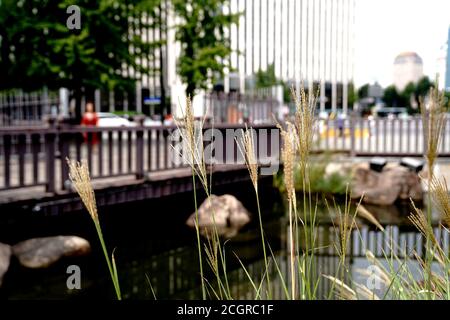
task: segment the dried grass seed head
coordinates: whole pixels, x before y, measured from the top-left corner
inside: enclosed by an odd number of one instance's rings
[[[98,222],[98,216],[95,195],[91,182],[89,173],[89,169],[86,161],[79,162],[73,161],[66,159],[69,167],[69,177],[76,191],[79,195],[87,210],[91,216],[94,222]]]
[[[256,157],[256,150],[254,146],[254,139],[253,130],[246,128],[242,136],[240,143],[237,141],[238,148],[243,156],[248,170],[250,175],[251,180],[255,190],[257,190],[258,182],[258,165]]]
[[[430,91],[428,102],[428,107],[423,99],[421,99],[420,104],[423,126],[423,132],[425,140],[425,156],[428,162],[429,169],[432,167],[437,157],[439,144],[442,137],[442,133],[445,125],[444,98],[443,94],[440,93],[436,85]]]
[[[293,199],[295,194],[295,189],[294,172],[295,168],[296,146],[296,142],[298,139],[296,132],[295,127],[292,123],[287,122],[287,126],[286,130],[282,128],[279,124],[277,125],[280,130],[283,143],[282,152],[282,157],[284,172],[284,180],[288,197],[289,199]]]

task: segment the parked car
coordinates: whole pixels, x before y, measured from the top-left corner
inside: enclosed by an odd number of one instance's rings
[[[376,109],[376,115],[381,118],[385,117],[390,119],[401,118],[403,117],[404,118],[407,113],[407,109],[398,107],[399,108],[389,107],[384,107],[386,108],[382,108]]]
[[[129,120],[119,116],[112,113],[108,113],[100,112],[97,114],[99,118],[98,125],[100,127],[127,127],[136,126],[136,123],[129,121]]]
[[[148,118],[145,118],[144,122],[144,126],[161,126],[162,124],[162,122],[158,120],[155,120],[151,118],[147,117]]]

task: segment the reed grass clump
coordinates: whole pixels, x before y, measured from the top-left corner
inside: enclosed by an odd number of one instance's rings
[[[296,267],[295,269],[297,248],[294,237],[297,232],[296,223],[297,218],[296,209],[297,205],[294,181],[294,176],[296,156],[296,133],[295,128],[291,123],[287,123],[287,130],[284,130],[279,124],[278,127],[280,130],[283,144],[281,157],[283,162],[284,179],[287,198],[289,210],[288,209],[289,221],[289,236],[290,258],[291,299],[296,299],[296,286],[297,282],[296,277]]]
[[[89,169],[86,161],[79,162],[71,161],[67,158],[67,162],[69,167],[69,177],[75,190],[76,190],[91,217],[94,223],[101,245],[104,255],[116,293],[117,299],[121,301],[121,294],[117,270],[117,269],[113,252],[110,259],[105,243],[99,219],[97,209],[95,195],[90,178]]]
[[[334,205],[338,220],[329,247],[333,247],[339,259],[339,264],[335,274],[325,274],[316,267],[317,237],[317,198],[313,200],[311,186],[311,160],[310,155],[314,140],[315,121],[314,116],[318,95],[307,93],[303,87],[298,93],[292,88],[292,98],[296,106],[294,122],[286,122],[284,126],[277,124],[282,138],[281,159],[283,163],[283,181],[288,205],[289,227],[288,233],[289,251],[287,274],[283,274],[270,246],[266,240],[259,198],[259,168],[252,128],[246,128],[241,139],[235,141],[245,161],[256,197],[262,246],[264,255],[264,265],[260,283],[256,282],[240,258],[236,256],[254,291],[254,299],[272,298],[270,262],[276,267],[286,299],[318,299],[317,289],[321,281],[331,281],[332,287],[325,298],[378,300],[383,299],[450,299],[450,254],[444,250],[440,241],[435,235],[431,219],[431,198],[439,210],[446,225],[450,227],[450,201],[446,181],[433,176],[433,167],[438,156],[439,144],[444,127],[445,119],[442,109],[442,98],[436,89],[431,92],[428,107],[421,105],[424,126],[425,146],[425,155],[429,172],[428,179],[429,198],[428,218],[421,209],[414,206],[409,219],[427,241],[425,260],[415,249],[399,253],[389,233],[371,213],[359,202],[353,207],[351,201],[351,191],[346,186],[344,207]],[[213,228],[206,231],[206,240],[203,244],[200,236],[197,197],[197,180],[207,195],[206,201],[211,201],[212,173],[207,173],[202,133],[204,121],[195,120],[191,101],[188,96],[182,119],[175,121],[186,148],[182,155],[191,168],[195,214],[195,225],[202,294],[202,299],[234,299],[229,286],[225,246],[215,226],[215,212],[211,212],[213,219]],[[359,270],[360,274],[380,282],[386,288],[381,294],[367,284],[357,283],[353,281],[347,258],[355,233],[361,237],[356,220],[357,216],[364,218],[378,228],[383,234],[388,249],[382,248],[382,258],[376,256],[369,250],[365,250],[367,260],[377,273],[373,274],[366,270]],[[104,242],[97,209],[95,196],[86,162],[77,163],[68,160],[70,178],[95,225],[118,299],[122,299],[114,256],[109,256]],[[300,172],[303,216],[299,214],[295,178],[296,172]],[[212,281],[205,277],[203,261],[216,278]],[[414,258],[419,267],[411,267],[409,262]],[[416,272],[424,278],[423,282],[415,277]],[[442,224],[441,232],[450,232]],[[432,263],[437,263],[437,268],[431,268]],[[267,293],[263,294],[265,282]],[[331,214],[332,209],[326,205]]]
[[[195,225],[197,240],[197,247],[199,256],[200,274],[202,286],[202,295],[203,299],[207,299],[207,287],[213,293],[212,297],[217,297],[221,299],[230,297],[228,282],[226,275],[226,262],[223,248],[218,231],[215,218],[216,214],[211,202],[212,178],[212,166],[210,172],[208,172],[206,166],[203,133],[203,129],[206,117],[199,121],[195,120],[191,98],[187,96],[185,109],[180,120],[175,121],[182,140],[187,148],[187,152],[182,155],[189,165],[191,170],[195,211]],[[206,201],[210,202],[212,221],[213,223],[212,230],[205,230],[207,235],[206,242],[202,251],[202,244],[198,222],[199,218],[198,213],[197,192],[196,177],[200,182],[206,194]],[[202,254],[204,250],[206,254],[206,260],[216,278],[217,290],[214,290],[210,282],[207,282],[204,275]]]
[[[181,155],[191,168],[195,211],[195,226],[197,241],[197,247],[199,258],[200,275],[201,281],[202,297],[205,301],[206,297],[206,289],[203,268],[202,249],[199,226],[198,205],[197,200],[196,175],[203,186],[207,191],[208,186],[208,182],[204,158],[202,132],[202,124],[196,126],[192,104],[190,97],[188,96],[186,100],[186,107],[183,116],[181,120],[176,120],[175,123],[178,129],[185,147],[187,147],[187,152]]]
[[[258,214],[260,231],[266,272],[267,288],[267,293],[270,298],[271,294],[271,289],[270,276],[268,271],[269,269],[269,261],[266,249],[266,243],[263,224],[259,198],[258,185],[258,170],[259,168],[257,159],[256,150],[254,146],[254,141],[253,130],[246,128],[243,133],[240,141],[236,141],[238,147],[241,153],[244,158],[255,193],[257,205]]]
[[[287,124],[287,128],[285,131],[281,126],[277,126],[280,130],[282,141],[283,146],[281,152],[281,157],[283,164],[283,170],[286,195],[289,200],[295,201],[295,188],[294,175],[296,162],[297,146],[297,135],[295,130],[294,125],[288,122]]]
[[[434,166],[438,153],[439,145],[442,138],[442,134],[445,125],[444,100],[444,96],[439,92],[437,78],[435,85],[430,91],[427,105],[423,99],[420,102],[420,107],[422,116],[422,120],[424,139],[424,156],[427,162],[428,176],[427,186],[431,187],[434,176]],[[431,269],[432,259],[431,237],[426,237],[427,243],[427,254],[426,261],[427,277],[426,281],[427,285],[427,290],[431,292],[431,283],[432,273]],[[431,192],[429,189],[428,192],[427,224],[432,227],[432,216],[431,207],[432,199]]]
[[[317,104],[318,90],[316,94],[306,93],[303,85],[302,85],[299,94],[292,86],[291,90],[291,94],[296,107],[295,116],[295,124],[297,131],[297,137],[298,151],[300,167],[305,170],[308,163],[310,152],[312,147],[315,123],[315,111]]]
[[[245,163],[250,175],[251,181],[255,190],[259,189],[258,188],[258,164],[255,152],[253,131],[246,128],[242,135],[241,142],[237,141],[237,145],[240,151],[244,158]]]
[[[425,157],[427,161],[429,179],[431,180],[433,176],[433,167],[438,154],[438,150],[445,124],[444,99],[444,95],[440,93],[437,84],[436,86],[430,90],[428,104],[422,99],[420,103],[420,107],[422,116],[423,132],[425,140],[425,144],[424,148],[425,152]]]
[[[434,176],[431,180],[431,184],[428,189],[432,196],[433,201],[436,206],[437,210],[441,213],[441,216],[445,223],[447,227],[450,227],[450,210],[449,193],[447,185],[447,182],[445,178],[440,179]]]

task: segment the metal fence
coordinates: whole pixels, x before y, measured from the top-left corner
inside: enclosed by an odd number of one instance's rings
[[[185,160],[173,146],[178,141],[183,140],[180,136],[172,135],[177,126],[156,126],[148,127],[140,125],[133,127],[95,127],[73,126],[59,126],[55,123],[48,127],[0,129],[0,191],[4,190],[40,186],[45,186],[45,191],[50,192],[68,189],[68,167],[65,159],[81,160],[85,159],[89,166],[92,180],[122,176],[129,176],[133,179],[142,179],[146,173],[179,168],[189,166]],[[233,136],[230,143],[223,143],[221,150],[227,159],[232,156],[232,163],[237,163],[238,151],[237,143]],[[242,133],[243,125],[214,126],[224,137],[229,135],[229,130]],[[265,144],[264,148],[270,150],[276,156],[276,150],[271,150],[271,141],[270,136],[267,141],[258,143],[259,148]],[[275,127],[261,126],[259,128],[271,128],[275,130]]]
[[[276,113],[276,108],[278,107],[278,103],[273,96],[261,94],[218,93],[206,95],[204,102],[204,107],[207,117],[217,123],[227,123],[234,124],[241,123],[262,124],[273,123],[273,114]]]
[[[186,162],[180,161],[179,156],[173,146],[174,142],[172,134],[176,126],[148,126],[139,125],[131,127],[101,127],[59,126],[55,123],[48,127],[5,128],[0,130],[0,190],[45,185],[47,191],[52,192],[58,189],[66,189],[67,171],[66,158],[81,160],[85,158],[90,166],[92,179],[131,175],[139,179],[146,173],[186,166]],[[370,120],[362,118],[350,118],[341,123],[329,120],[318,121],[315,137],[315,151],[345,152],[354,156],[419,156],[423,155],[425,142],[421,118],[403,119],[380,119]],[[280,144],[278,130],[273,124],[247,124],[256,130],[255,144],[260,156],[269,157],[272,164],[277,161],[280,153]],[[230,156],[236,160],[239,153],[234,135],[230,141],[214,147],[216,151],[221,148],[226,164]],[[230,134],[241,133],[246,124],[213,124],[227,140]],[[450,156],[450,137],[449,118],[446,125],[439,147],[439,156]],[[215,137],[208,143],[216,143]]]
[[[27,93],[22,91],[5,93],[0,93],[0,126],[28,126],[37,124],[41,124],[43,119],[47,115],[59,113],[59,97],[57,92],[50,92],[46,90],[39,91]]]
[[[420,156],[425,152],[424,143],[425,142],[422,121],[420,116],[404,119],[376,118],[370,120],[366,118],[356,117],[351,117],[342,121],[334,120],[317,120],[316,144],[315,148],[320,151],[326,150],[331,151],[344,151],[356,156],[371,156],[375,155],[386,156]],[[440,156],[450,156],[450,119],[447,117],[445,121],[446,124],[442,133],[441,142],[439,146],[439,150]]]
[[[222,93],[213,93],[205,95],[203,107],[208,118],[216,123],[225,123],[236,124],[245,122],[254,124],[271,123],[278,103],[271,95],[259,92],[254,94]],[[0,125],[4,127],[28,126],[33,125],[45,125],[45,118],[49,116],[62,116],[69,111],[61,109],[61,100],[65,99],[60,97],[58,92],[49,92],[44,90],[38,92],[26,93],[21,91],[8,93],[0,93]],[[116,93],[110,92],[111,99],[105,99],[99,90],[95,100],[97,111],[122,111],[126,112],[131,111],[136,111],[137,99],[140,98],[132,94],[123,94],[119,97]]]

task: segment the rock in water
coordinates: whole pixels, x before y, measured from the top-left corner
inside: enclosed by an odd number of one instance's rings
[[[53,237],[34,238],[18,243],[12,247],[12,252],[18,259],[23,266],[30,268],[44,268],[48,267],[63,257],[87,255],[90,251],[90,245],[88,241],[82,238],[75,236],[55,236]]]
[[[406,200],[410,198],[416,201],[423,200],[423,191],[420,179],[417,173],[412,171],[405,167],[395,164],[387,165],[381,172],[377,172],[370,170],[367,164],[357,165],[353,173],[352,186],[352,198],[358,199],[364,194],[363,203],[379,205],[391,205],[398,199]]]
[[[11,252],[11,248],[10,246],[6,244],[0,243],[0,287],[1,287],[3,280],[3,278],[5,274],[8,270],[10,263]]]
[[[228,194],[220,196],[211,195],[211,197],[203,202],[198,209],[199,221],[199,229],[203,235],[213,232],[214,221],[219,235],[229,237],[236,235],[239,230],[250,221],[250,214],[240,201],[233,196]],[[186,222],[188,226],[195,228],[195,212],[193,212]]]

